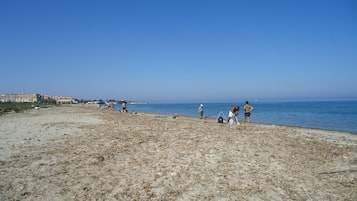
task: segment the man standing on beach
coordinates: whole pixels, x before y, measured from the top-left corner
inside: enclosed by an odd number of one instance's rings
[[[253,109],[253,107],[248,103],[250,102],[246,101],[244,107],[245,112],[244,119],[244,124],[246,123],[246,119],[248,119],[248,125],[250,122],[250,117],[251,113],[250,113]]]
[[[200,119],[202,119],[203,115],[203,104],[200,104],[199,109],[198,107],[199,116],[200,114]]]
[[[126,105],[127,105],[126,101],[123,100],[122,103],[122,112],[127,112]]]
[[[110,101],[108,104],[108,106],[110,110],[114,110],[114,105],[113,101]]]

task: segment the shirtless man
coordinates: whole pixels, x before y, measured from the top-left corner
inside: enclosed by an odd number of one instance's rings
[[[127,112],[126,105],[127,104],[126,101],[122,101],[122,112]]]
[[[234,106],[234,108],[233,106],[229,112],[228,118],[227,120],[227,124],[228,122],[229,124],[231,117],[238,126],[239,123],[237,118],[239,111],[239,106]]]
[[[247,118],[248,120],[248,125],[250,122],[250,117],[251,113],[250,113],[253,109],[253,107],[248,103],[250,102],[246,101],[244,107],[245,114],[244,115],[244,123],[246,123]]]
[[[114,110],[114,104],[111,100],[108,105],[108,106],[110,110]]]

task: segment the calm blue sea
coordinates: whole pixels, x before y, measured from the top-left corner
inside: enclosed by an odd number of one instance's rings
[[[251,121],[254,122],[271,124],[303,127],[310,128],[316,128],[328,130],[332,130],[349,132],[357,134],[357,101],[299,101],[297,102],[249,102],[254,108],[251,117]],[[130,111],[146,112],[164,114],[174,114],[192,116],[198,116],[198,107],[200,103],[183,103],[181,104],[154,104],[132,105],[127,105],[127,109]],[[216,119],[222,110],[225,118],[228,116],[228,112],[231,107],[236,105],[240,106],[240,112],[238,116],[239,120],[242,121],[244,114],[243,110],[244,102],[239,103],[204,103],[204,117]]]

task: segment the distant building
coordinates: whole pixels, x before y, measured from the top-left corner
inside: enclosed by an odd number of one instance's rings
[[[59,104],[75,104],[79,103],[72,97],[64,96],[50,96],[51,99],[56,100],[56,103]]]
[[[41,102],[42,99],[43,101],[43,96],[42,96],[39,94],[3,94],[5,95],[0,95],[0,102],[9,102],[26,103],[37,103]]]
[[[54,100],[55,100],[57,104],[74,104],[78,103],[73,97],[63,96],[52,96],[36,94],[3,94],[5,95],[0,95],[0,102],[7,102],[26,103],[39,103],[43,101]]]

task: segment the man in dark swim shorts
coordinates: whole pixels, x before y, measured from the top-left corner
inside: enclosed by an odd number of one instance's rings
[[[126,101],[122,101],[122,112],[127,112],[127,111],[126,107],[127,103]]]
[[[253,108],[251,105],[250,106],[248,101],[246,101],[244,107],[245,114],[244,119],[244,123],[246,123],[246,119],[248,119],[248,125],[250,122],[250,117],[251,113],[250,113]]]

